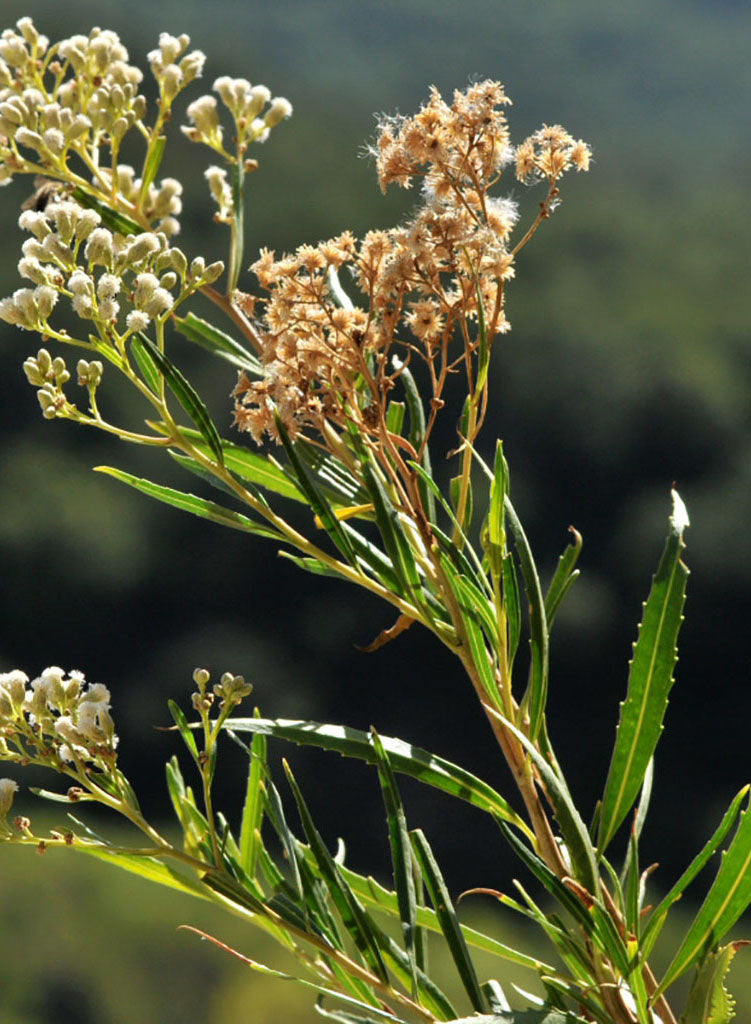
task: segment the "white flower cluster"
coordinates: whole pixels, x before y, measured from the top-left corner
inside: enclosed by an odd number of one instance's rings
[[[232,116],[235,126],[235,136],[239,153],[244,153],[249,143],[266,141],[272,128],[291,115],[293,106],[283,97],[272,98],[269,89],[262,85],[252,86],[246,79],[223,76],[214,81],[213,87]],[[181,129],[191,141],[203,143],[224,154],[223,135],[216,99],[209,95],[204,95],[189,105],[187,111],[193,126],[185,126]]]
[[[52,419],[62,412],[67,402],[62,386],[71,378],[62,356],[53,359],[48,351],[42,347],[36,357],[30,357],[25,360],[23,367],[26,377],[31,385],[38,388],[37,396],[45,419]],[[99,379],[101,379],[101,364],[99,363],[100,370]]]
[[[128,53],[115,32],[94,28],[88,36],[76,35],[62,41],[50,50],[48,39],[38,33],[29,17],[17,21],[17,31],[5,30],[0,38],[0,134],[5,135],[11,156],[29,148],[35,152],[34,160],[55,169],[62,168],[68,149],[73,145],[98,145],[101,140],[118,146],[124,134],[145,115],[146,99],[137,91],[143,77],[140,70],[128,63]],[[6,158],[0,181],[9,179],[15,169],[23,169],[16,161]],[[51,76],[48,88],[40,68]]]
[[[110,692],[102,683],[87,684],[83,673],[73,670],[67,673],[56,665],[47,668],[31,682],[26,674],[17,669],[0,675],[0,758],[4,760],[45,764],[55,767],[68,764],[81,768],[92,765],[102,770],[110,769],[115,765],[117,740],[110,712]]]
[[[48,39],[37,31],[29,17],[19,19],[15,30],[5,30],[0,37],[0,184],[6,184],[17,171],[28,171],[27,160],[63,175],[69,150],[94,153],[104,144],[116,154],[125,134],[146,116],[146,98],[138,91],[144,74],[129,62],[128,52],[114,31],[93,28],[89,36],[75,35],[51,47]],[[176,95],[202,72],[206,56],[200,51],[185,52],[190,41],[186,34],[176,38],[162,32],[158,48],[149,54],[149,60],[160,89],[160,118],[165,118]]]
[[[191,38],[185,34],[175,37],[163,31],[160,35],[158,48],[148,53],[148,59],[153,73],[159,84],[162,95],[170,102],[178,92],[193,80],[201,75],[205,61],[205,54],[197,50],[183,56]]]
[[[145,330],[151,321],[168,316],[177,300],[171,291],[179,285],[182,291],[215,281],[224,268],[221,261],[208,266],[198,257],[190,265],[181,250],[170,246],[164,232],[145,232],[124,236],[102,227],[99,213],[85,209],[72,200],[65,199],[51,203],[42,211],[25,210],[21,215],[18,225],[32,235],[22,246],[23,256],[18,266],[19,273],[37,286],[33,289],[18,289],[11,297],[0,300],[0,318],[24,329],[50,333],[48,318],[60,294],[67,297],[79,319],[99,322],[107,333],[117,330],[120,313],[120,294],[127,296],[133,307],[125,318],[125,333]]]

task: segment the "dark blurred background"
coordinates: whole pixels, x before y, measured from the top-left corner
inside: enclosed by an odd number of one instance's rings
[[[747,673],[747,625],[751,608],[751,362],[747,284],[751,6],[735,0],[634,0],[627,4],[431,0],[235,2],[81,0],[78,4],[3,0],[3,28],[27,13],[52,40],[98,25],[115,29],[140,65],[162,31],[187,32],[208,57],[205,74],[177,103],[177,115],[220,74],[241,75],[291,99],[295,113],[256,154],[262,165],[249,182],[248,263],[261,245],[283,250],[339,232],[389,226],[405,216],[417,198],[409,191],[381,196],[363,147],[374,134],[374,111],[415,111],[433,83],[446,94],[477,76],[501,78],[515,103],[508,115],[516,142],[544,122],[559,122],[594,147],[593,170],[564,182],[563,204],[520,259],[507,302],[513,329],[497,346],[485,451],[504,438],[516,503],[547,578],[572,524],[584,534],[583,574],[561,612],[552,649],[550,729],[580,805],[589,814],[602,790],[640,611],[666,533],[670,485],[674,480],[692,515],[686,558],[692,572],[676,682],[657,759],[653,810],[644,835],[644,863],[660,860],[655,886],[666,888],[698,849],[748,774],[747,737],[751,696]],[[264,715],[332,720],[403,737],[464,764],[499,787],[509,782],[459,666],[418,628],[371,656],[355,650],[393,622],[391,610],[345,585],[303,575],[266,544],[166,509],[89,470],[104,462],[189,489],[198,486],[156,456],[42,417],[20,368],[39,340],[3,326],[0,464],[0,664],[36,674],[48,663],[78,668],[111,686],[124,766],[155,816],[166,814],[162,765],[176,745],[151,726],[167,723],[166,697],[187,701],[194,666],[245,673]],[[351,866],[384,876],[389,857],[375,778],[348,761],[275,747],[298,769],[327,839],[345,836]],[[495,831],[468,809],[405,785],[410,824],[426,829],[455,892],[475,884],[508,888],[513,867]],[[226,239],[212,221],[202,171],[212,155],[178,137],[177,125],[163,171],[186,184],[181,246],[189,253],[222,258]],[[229,434],[232,371],[176,340],[172,355],[206,396],[219,427]],[[131,1020],[99,994],[67,1015],[43,1008],[41,968],[32,973],[36,1003],[20,981],[8,1022]],[[19,286],[15,265],[23,238],[15,223],[28,181],[0,191],[2,295]],[[0,948],[19,923],[12,878],[38,878],[40,866],[16,855],[0,866]],[[238,1020],[209,1002],[210,978],[179,1019]],[[239,810],[242,765],[229,750],[223,804]],[[126,421],[132,407],[104,376],[110,419]],[[540,197],[508,179],[507,187],[531,219]],[[137,1020],[170,1021],[170,1013],[145,999]],[[167,912],[163,943],[186,911]],[[150,890],[129,882],[153,911]],[[266,1020],[251,1004],[247,1020]]]

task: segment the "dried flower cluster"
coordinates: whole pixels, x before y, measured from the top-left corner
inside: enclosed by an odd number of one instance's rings
[[[83,773],[93,770],[104,773],[113,772],[116,762],[117,738],[110,713],[110,693],[103,684],[86,684],[83,673],[73,670],[67,673],[54,666],[47,668],[31,682],[26,674],[17,669],[0,675],[0,759],[23,764],[33,763],[52,767],[61,772],[71,767]]]
[[[327,420],[341,426],[349,419],[366,433],[384,435],[387,400],[403,367],[414,354],[426,364],[431,377],[433,412],[440,407],[447,375],[463,363],[472,389],[473,357],[478,350],[477,330],[471,331],[470,322],[478,318],[480,303],[489,342],[510,327],[504,313],[504,285],[514,275],[514,254],[509,238],[519,215],[513,200],[489,194],[514,156],[503,108],[509,102],[499,82],[483,81],[445,103],[436,90],[414,118],[383,118],[374,152],[382,190],[393,184],[408,188],[416,177],[423,178],[423,203],[409,223],[389,231],[372,231],[359,243],[348,233],[316,246],[306,245],[279,260],[266,250],[252,268],[266,292],[262,356],[267,377],[255,382],[241,375],[236,392],[236,422],[259,442],[264,434],[278,439],[277,414],[292,438],[306,428],[322,431]],[[586,170],[590,150],[560,130],[543,129],[520,147],[519,153],[532,149],[534,168],[549,167],[550,200],[562,173],[571,166]],[[360,305],[352,303],[339,285],[339,275],[345,270],[363,297]],[[532,171],[526,168],[520,180],[532,181]]]

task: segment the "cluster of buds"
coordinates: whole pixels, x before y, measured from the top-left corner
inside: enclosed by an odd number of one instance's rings
[[[85,387],[91,392],[95,392],[101,382],[103,373],[103,364],[99,360],[87,361],[81,358],[77,364],[77,382],[80,386]]]
[[[152,183],[144,190],[142,179],[136,176],[136,170],[128,164],[118,163],[114,176],[109,169],[101,168],[98,173],[98,177],[105,191],[111,194],[116,192],[124,203],[135,209],[139,204],[143,215],[153,226],[155,231],[168,237],[172,237],[180,233],[180,223],[177,216],[182,212],[182,199],[183,187],[180,181],[169,176],[156,183]]]
[[[158,48],[149,52],[148,57],[152,71],[159,85],[161,97],[169,103],[186,86],[197,77],[201,75],[206,56],[200,51],[185,52],[190,42],[190,37],[186,34],[181,34],[178,38],[162,31],[159,38]]]
[[[74,35],[50,47],[49,39],[39,34],[29,17],[18,20],[16,30],[6,30],[0,39],[0,137],[4,137],[0,153],[0,183],[5,183],[17,172],[27,172],[31,162],[64,179],[69,151],[96,157],[100,145],[106,145],[116,155],[128,130],[142,124],[146,111],[146,99],[139,91],[143,76],[140,70],[129,63],[129,54],[115,32],[94,28],[88,36]],[[148,55],[160,92],[160,118],[165,118],[176,95],[201,73],[206,56],[200,51],[185,52],[190,41],[188,36],[175,37],[162,32],[158,48]],[[89,165],[100,165],[99,159],[89,159]],[[31,160],[24,154],[33,150]]]
[[[47,668],[31,682],[26,674],[17,669],[0,675],[0,759],[21,764],[35,763],[70,773],[110,772],[115,768],[117,740],[110,712],[110,693],[102,683],[87,684],[83,673],[73,670],[67,673],[61,668],[55,666]]]
[[[246,79],[223,76],[214,81],[213,88],[233,118],[238,156],[242,157],[250,143],[266,141],[272,129],[292,113],[292,105],[282,97],[272,98],[269,90],[263,85],[252,86]],[[186,111],[192,124],[181,129],[191,141],[206,144],[228,160],[235,159],[224,149],[224,133],[221,123],[216,99],[210,95],[204,95],[189,105]]]
[[[191,695],[192,706],[201,715],[208,715],[216,699],[219,699],[219,708],[223,719],[251,693],[253,688],[251,684],[246,683],[243,676],[227,672],[223,673],[219,682],[209,690],[210,674],[208,670],[201,668],[196,668],[193,674],[193,680],[198,689]]]
[[[177,302],[196,289],[217,279],[224,269],[220,260],[209,265],[200,257],[189,263],[181,249],[171,247],[164,232],[145,232],[124,236],[102,227],[99,213],[82,207],[71,198],[49,202],[44,210],[24,210],[19,220],[20,227],[31,234],[22,247],[23,256],[18,265],[19,273],[37,285],[36,289],[19,289],[10,297],[0,301],[0,319],[25,329],[52,334],[48,319],[59,295],[66,297],[79,319],[97,322],[109,337],[120,328],[126,334],[145,330],[152,321],[169,317]],[[132,308],[120,324],[120,294],[127,296]],[[179,193],[173,189],[173,202]]]
[[[116,150],[126,132],[144,117],[146,98],[137,91],[143,76],[139,69],[129,64],[128,53],[115,32],[95,28],[88,36],[74,35],[50,48],[48,39],[37,32],[30,18],[22,18],[17,23],[17,31],[5,30],[0,45],[0,131],[8,140],[13,160],[8,161],[10,171],[24,170],[25,157],[18,149],[35,151],[34,162],[55,171],[62,171],[69,148],[96,147],[104,141]]]
[[[30,357],[25,360],[23,367],[27,379],[32,386],[38,388],[37,395],[44,417],[48,419],[52,419],[59,415],[66,405],[67,400],[63,390],[63,385],[71,378],[62,357],[57,357],[53,359],[48,351],[42,347],[36,357]]]

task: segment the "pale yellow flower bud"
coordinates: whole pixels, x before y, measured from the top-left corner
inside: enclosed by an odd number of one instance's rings
[[[282,97],[278,97],[272,100],[271,105],[264,117],[264,121],[267,127],[272,128],[279,124],[285,118],[291,116],[293,109],[291,103],[286,99]]]
[[[114,254],[114,242],[112,233],[104,228],[96,228],[88,238],[85,250],[85,256],[90,265],[94,266],[99,265],[111,268]]]

